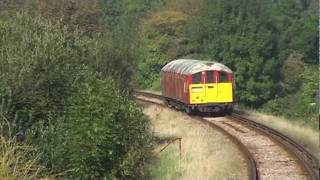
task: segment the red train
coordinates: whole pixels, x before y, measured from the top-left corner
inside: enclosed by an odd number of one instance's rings
[[[222,64],[217,62],[183,59],[181,59],[172,61],[162,68],[161,73],[161,80],[162,94],[166,99],[169,106],[173,106],[179,109],[183,109],[190,113],[195,110],[202,112],[214,112],[223,111],[227,113],[231,113],[233,109],[233,105],[235,101],[235,85],[233,73],[229,68]]]

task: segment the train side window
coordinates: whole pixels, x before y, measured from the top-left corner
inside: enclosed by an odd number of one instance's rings
[[[213,71],[207,71],[206,74],[207,78],[205,79],[207,79],[207,83],[214,83],[214,80]]]
[[[227,73],[220,71],[219,74],[219,82],[223,82],[221,83],[226,82],[230,82],[228,81],[228,77]]]
[[[192,84],[201,84],[201,72],[195,74],[193,74],[192,77]]]

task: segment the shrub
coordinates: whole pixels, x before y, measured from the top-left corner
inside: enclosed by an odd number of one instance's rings
[[[89,41],[81,37],[78,32],[68,33],[64,27],[61,27],[59,23],[55,25],[40,18],[34,18],[22,13],[17,13],[8,19],[0,18],[0,99],[9,106],[6,116],[13,126],[13,135],[18,132],[25,131],[38,121],[45,121],[50,116],[57,116],[64,111],[65,100],[68,95],[69,86],[72,82],[85,57],[86,47]]]
[[[65,171],[66,178],[73,179],[99,179],[103,178],[112,179],[116,178],[123,179],[129,179],[138,178],[144,176],[144,164],[148,157],[150,139],[148,125],[148,121],[144,116],[142,112],[133,101],[129,100],[125,92],[119,91],[112,79],[100,80],[92,74],[88,74],[75,85],[72,94],[68,99],[68,103],[65,116],[59,120],[60,124],[44,132],[44,140],[41,146],[48,156],[46,161],[51,163],[52,168],[58,171]]]
[[[114,46],[107,46],[93,37],[84,36],[79,32],[71,32],[59,22],[55,24],[41,18],[34,18],[22,13],[18,13],[7,19],[0,17],[0,93],[1,105],[0,112],[9,125],[9,130],[3,131],[5,137],[16,136],[37,148],[37,153],[41,155],[39,161],[45,166],[57,173],[62,173],[66,179],[108,179],[112,178],[125,179],[138,178],[144,176],[144,163],[147,159],[149,150],[149,143],[148,120],[137,106],[123,89],[125,83],[120,80],[125,79],[128,83],[131,75],[121,68],[127,65],[108,59],[125,60],[127,54],[120,55],[119,51],[111,51]],[[108,57],[103,51],[110,47]],[[120,79],[113,80],[115,75],[119,75]],[[104,66],[103,70],[94,68]],[[108,73],[111,68],[115,73]]]
[[[319,101],[316,96],[318,91],[319,84],[318,79],[318,74],[317,67],[309,66],[305,66],[303,73],[300,74],[300,78],[298,80],[302,82],[300,89],[296,93],[284,96],[270,101],[263,106],[263,109],[268,112],[277,115],[283,115],[292,119],[298,119],[302,120],[316,129],[318,128],[317,124],[318,118]]]

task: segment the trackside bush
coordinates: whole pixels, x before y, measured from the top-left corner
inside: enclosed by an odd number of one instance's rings
[[[141,179],[145,174],[144,165],[149,153],[149,140],[148,121],[139,108],[129,97],[120,80],[116,81],[112,73],[104,73],[95,67],[96,62],[100,66],[128,76],[118,76],[129,81],[130,75],[124,73],[121,65],[109,62],[116,57],[123,59],[127,54],[120,56],[118,51],[111,52],[112,46],[105,47],[97,38],[86,36],[77,31],[71,32],[63,25],[58,22],[54,23],[41,18],[32,18],[29,14],[18,13],[6,18],[0,15],[0,112],[5,120],[0,120],[0,125],[10,125],[8,129],[0,129],[4,137],[8,139],[12,135],[36,148],[40,163],[62,179]],[[107,56],[103,53],[106,49],[110,52]]]
[[[65,171],[65,175],[67,179],[127,179],[140,178],[144,176],[144,164],[148,157],[150,137],[148,133],[148,121],[144,116],[142,112],[133,101],[129,100],[126,93],[120,91],[112,80],[100,80],[92,74],[80,80],[74,87],[72,94],[68,100],[65,116],[60,119],[61,124],[44,132],[45,141],[43,145],[45,154],[51,154],[46,161],[51,163],[52,168],[58,171]]]
[[[8,110],[5,115],[12,124],[12,136],[19,132],[24,132],[39,121],[45,121],[50,117],[54,116],[56,117],[63,113],[66,99],[68,96],[70,85],[77,72],[82,68],[82,64],[88,53],[84,54],[87,44],[91,41],[81,37],[79,33],[69,33],[66,29],[58,23],[54,25],[48,21],[38,18],[32,18],[22,13],[18,13],[11,16],[9,20],[4,17],[0,17],[0,98]]]

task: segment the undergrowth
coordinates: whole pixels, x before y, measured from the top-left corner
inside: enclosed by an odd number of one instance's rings
[[[45,167],[39,165],[39,158],[40,154],[37,154],[35,149],[31,146],[23,144],[18,143],[15,139],[10,139],[3,137],[5,136],[0,135],[0,180],[29,180],[44,179],[53,180],[58,176],[51,175]]]

